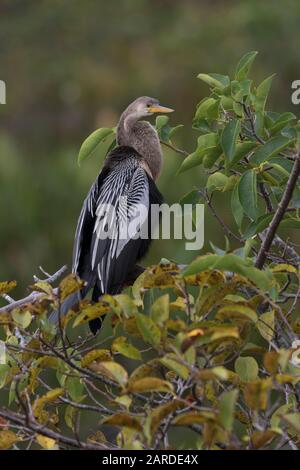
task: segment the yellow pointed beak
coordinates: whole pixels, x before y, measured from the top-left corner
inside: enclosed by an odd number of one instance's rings
[[[170,113],[174,111],[173,109],[158,105],[148,108],[148,111],[151,113]]]

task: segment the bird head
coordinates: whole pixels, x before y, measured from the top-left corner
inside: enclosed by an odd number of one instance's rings
[[[149,116],[153,115],[155,113],[169,113],[174,111],[173,109],[165,107],[160,105],[158,100],[153,98],[144,96],[136,99],[135,101],[128,106],[127,111],[128,114],[133,114],[138,119]]]

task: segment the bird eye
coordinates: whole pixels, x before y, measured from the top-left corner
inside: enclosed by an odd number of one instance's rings
[[[148,102],[147,107],[150,108],[151,106],[150,102],[149,104]]]

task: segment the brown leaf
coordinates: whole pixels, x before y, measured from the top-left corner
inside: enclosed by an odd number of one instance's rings
[[[265,445],[270,443],[278,434],[274,431],[270,429],[269,429],[265,431],[254,431],[251,436],[251,438],[252,444],[254,449],[259,449]]]
[[[243,391],[245,400],[247,404],[251,409],[256,410],[267,410],[268,395],[272,385],[272,381],[268,379],[261,379],[263,380],[258,380],[250,382],[244,383],[244,387]]]
[[[167,381],[154,377],[146,377],[139,380],[133,381],[135,382],[130,382],[128,387],[128,391],[134,393],[160,392],[173,393],[173,387],[171,383]]]
[[[201,424],[207,422],[205,421],[215,420],[216,418],[216,413],[212,411],[200,411],[202,412],[190,411],[192,412],[187,412],[175,417],[172,421],[172,425],[179,426],[187,426],[193,424]]]
[[[102,424],[106,424],[107,425],[124,427],[128,428],[133,429],[139,432],[142,432],[142,427],[138,419],[126,413],[117,413],[102,421]]]
[[[151,415],[151,421],[150,426],[151,434],[154,435],[157,431],[162,421],[168,416],[172,413],[179,409],[184,407],[186,405],[184,401],[179,399],[175,399],[167,403],[166,403],[157,407],[152,410]]]

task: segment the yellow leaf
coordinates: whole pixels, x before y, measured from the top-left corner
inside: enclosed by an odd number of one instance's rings
[[[156,322],[160,324],[163,324],[169,317],[169,294],[168,294],[161,296],[155,300],[156,301],[152,304],[151,311],[151,316],[154,322]]]
[[[256,325],[262,337],[268,341],[268,342],[272,341],[275,331],[275,320],[274,311],[270,311],[260,315]]]
[[[182,297],[177,297],[177,299],[175,301],[171,302],[169,306],[171,310],[175,310],[186,311],[187,307],[186,299]]]
[[[130,384],[140,379],[151,376],[153,377],[158,371],[160,365],[158,361],[159,360],[153,359],[155,360],[152,360],[147,363],[143,364],[134,370],[131,374],[129,380],[129,384]]]
[[[186,331],[187,327],[184,321],[179,319],[168,319],[165,325],[167,329],[175,331]],[[171,304],[170,305],[171,307]]]
[[[141,274],[140,274],[133,284],[132,287],[132,294],[135,300],[137,306],[142,306],[143,308],[143,301],[142,294],[144,291],[144,282],[146,274],[146,271],[145,271]]]
[[[39,281],[37,282],[31,286],[30,285],[31,290],[48,294],[49,295],[51,295],[53,293],[53,289],[51,285],[48,283],[44,281]]]
[[[44,356],[40,358],[39,358],[33,362],[29,370],[29,388],[32,393],[34,392],[35,388],[37,385],[37,378],[42,369],[47,367],[57,369],[59,369],[60,360],[54,357],[50,357]]]
[[[22,354],[22,359],[25,364],[32,359],[37,357],[40,349],[40,342],[37,338],[33,338],[27,343],[26,347],[29,349],[36,350],[37,352],[28,351],[24,351]]]
[[[157,287],[162,289],[172,287],[180,280],[180,270],[178,266],[172,262],[168,264],[162,264],[149,268],[145,271],[143,281],[144,279],[144,288],[148,289],[151,288]]]
[[[89,351],[81,360],[81,366],[84,367],[88,366],[91,362],[98,360],[102,361],[106,361],[111,359],[111,354],[110,350],[106,349],[96,349]]]
[[[128,336],[132,336],[136,337],[141,338],[142,336],[137,324],[137,320],[136,317],[130,317],[132,318],[125,319],[124,318],[123,323],[125,334],[126,332]]]
[[[297,274],[297,270],[294,266],[287,264],[279,264],[271,268],[271,270],[273,273],[284,272],[294,273]]]
[[[268,394],[272,386],[272,382],[268,379],[258,380],[244,383],[244,387],[243,390],[245,401],[250,408],[254,410],[266,410],[267,408]]]
[[[76,318],[74,322],[73,327],[76,327],[106,314],[111,311],[111,307],[105,302],[101,301],[99,302],[88,306],[83,308],[81,312]]]
[[[217,315],[216,314],[216,319],[221,319],[219,320],[230,318],[235,319],[239,319],[245,321],[250,321],[248,320],[255,322],[257,321],[257,315],[254,309],[244,304],[240,303],[236,303],[232,304],[229,304],[219,309]]]
[[[146,377],[132,382],[130,382],[128,387],[128,391],[133,393],[160,392],[173,393],[173,387],[171,383],[161,379],[154,377]]]
[[[9,430],[0,430],[0,450],[6,450],[11,448],[19,439],[17,435],[13,432]]]
[[[199,378],[199,379],[204,381],[211,380],[228,380],[229,378],[229,372],[225,367],[221,366],[217,366],[209,369],[205,369],[199,370],[196,372],[195,377]]]
[[[188,350],[196,341],[198,338],[204,335],[204,330],[200,328],[196,328],[188,332],[185,339],[182,342],[181,347],[181,351],[184,352]]]
[[[0,295],[5,294],[9,292],[16,287],[17,283],[17,282],[13,280],[14,281],[8,281],[0,282]]]
[[[54,448],[56,444],[56,441],[53,439],[40,434],[39,433],[36,437],[36,440],[40,446],[47,450],[50,450]]]
[[[197,273],[192,275],[184,276],[185,283],[191,285],[206,285],[211,286],[221,283],[219,282],[224,283],[226,279],[225,275],[221,271],[215,270],[211,270],[209,271],[205,271]]]
[[[136,317],[137,325],[145,341],[145,342],[149,343],[153,345],[157,345],[160,343],[161,339],[161,332],[157,325],[155,324],[153,320],[145,315],[141,314],[137,314]]]
[[[24,329],[28,327],[30,324],[32,320],[32,316],[30,312],[27,310],[24,311],[24,310],[16,308],[17,309],[13,309],[12,313],[12,317],[17,326]]]
[[[49,391],[44,395],[41,397],[36,399],[33,405],[33,411],[34,415],[38,420],[42,415],[42,413],[44,408],[46,404],[53,402],[58,398],[64,394],[64,389],[62,388],[56,388]]]
[[[132,398],[129,395],[125,394],[116,398],[114,401],[124,407],[125,407],[128,411],[130,407],[132,402]]]
[[[94,434],[90,435],[87,439],[88,442],[93,443],[106,443],[107,441],[106,437],[105,437],[104,433],[98,430]]]
[[[116,300],[118,304],[121,308],[121,310],[127,318],[131,317],[132,316],[137,312],[137,308],[135,303],[131,297],[128,296],[130,295],[124,294],[119,294],[114,296],[115,302]]]
[[[71,274],[67,276],[59,283],[60,298],[62,301],[70,295],[76,292],[80,291],[85,284],[85,282],[81,280],[75,274]]]
[[[97,363],[96,367],[98,373],[101,373],[111,379],[117,382],[122,386],[126,386],[128,379],[128,374],[126,370],[119,364],[117,362],[111,361],[105,361],[103,362]],[[95,368],[92,369],[95,370]]]

